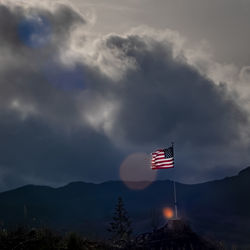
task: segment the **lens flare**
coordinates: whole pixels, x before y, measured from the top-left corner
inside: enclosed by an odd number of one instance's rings
[[[163,214],[166,219],[170,219],[174,217],[174,212],[172,208],[167,207],[163,209]]]
[[[68,67],[58,62],[52,63],[54,62],[51,62],[44,66],[43,72],[48,82],[56,87],[66,91],[71,90],[81,90],[85,89],[86,85],[85,84],[86,81],[84,71],[82,66],[80,65],[75,65],[72,67]]]
[[[156,172],[151,170],[150,165],[150,157],[148,154],[144,153],[136,153],[129,156],[125,159],[121,165],[120,170],[120,177],[121,179],[127,187],[133,190],[141,190],[147,188],[156,178]]]
[[[51,27],[50,23],[47,18],[44,17],[39,15],[33,15],[31,16],[26,18],[22,20],[21,21],[18,26],[18,34],[20,39],[26,46],[34,49],[43,47],[50,41],[51,37]]]

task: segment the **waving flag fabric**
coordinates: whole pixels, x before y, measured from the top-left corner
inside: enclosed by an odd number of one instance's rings
[[[173,168],[174,166],[174,153],[173,146],[170,147],[165,149],[159,149],[152,153],[151,156],[152,154],[151,168],[154,170],[160,169],[164,169]]]

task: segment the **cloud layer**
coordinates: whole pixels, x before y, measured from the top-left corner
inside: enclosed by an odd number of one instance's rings
[[[83,16],[67,4],[57,3],[29,4],[22,2],[15,4],[7,2],[0,5],[0,34],[3,38],[0,42],[0,135],[1,140],[0,177],[2,189],[28,183],[51,184],[60,184],[75,180],[102,181],[118,178],[120,165],[126,156],[135,152],[150,152],[158,147],[163,147],[172,141],[176,141],[177,159],[176,178],[185,182],[199,181],[221,176],[237,169],[247,162],[247,153],[249,146],[247,142],[248,108],[242,93],[248,79],[248,68],[244,68],[241,72],[240,88],[233,87],[232,78],[227,82],[223,80],[234,71],[233,67],[218,64],[201,53],[193,53],[184,46],[184,40],[176,31],[155,31],[143,26],[123,35],[114,34],[93,38],[87,27],[88,23]],[[223,77],[216,72],[222,72]],[[165,172],[162,177],[167,177]]]

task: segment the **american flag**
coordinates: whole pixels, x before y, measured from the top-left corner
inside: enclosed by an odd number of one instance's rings
[[[170,147],[165,149],[159,149],[152,153],[151,152],[152,158],[151,163],[151,167],[153,170],[160,169],[164,169],[173,168],[174,166],[174,153],[173,146]]]

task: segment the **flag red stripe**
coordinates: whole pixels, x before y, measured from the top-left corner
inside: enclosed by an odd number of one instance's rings
[[[165,169],[174,168],[174,166],[170,166],[172,167],[155,167],[151,168],[152,170]]]

